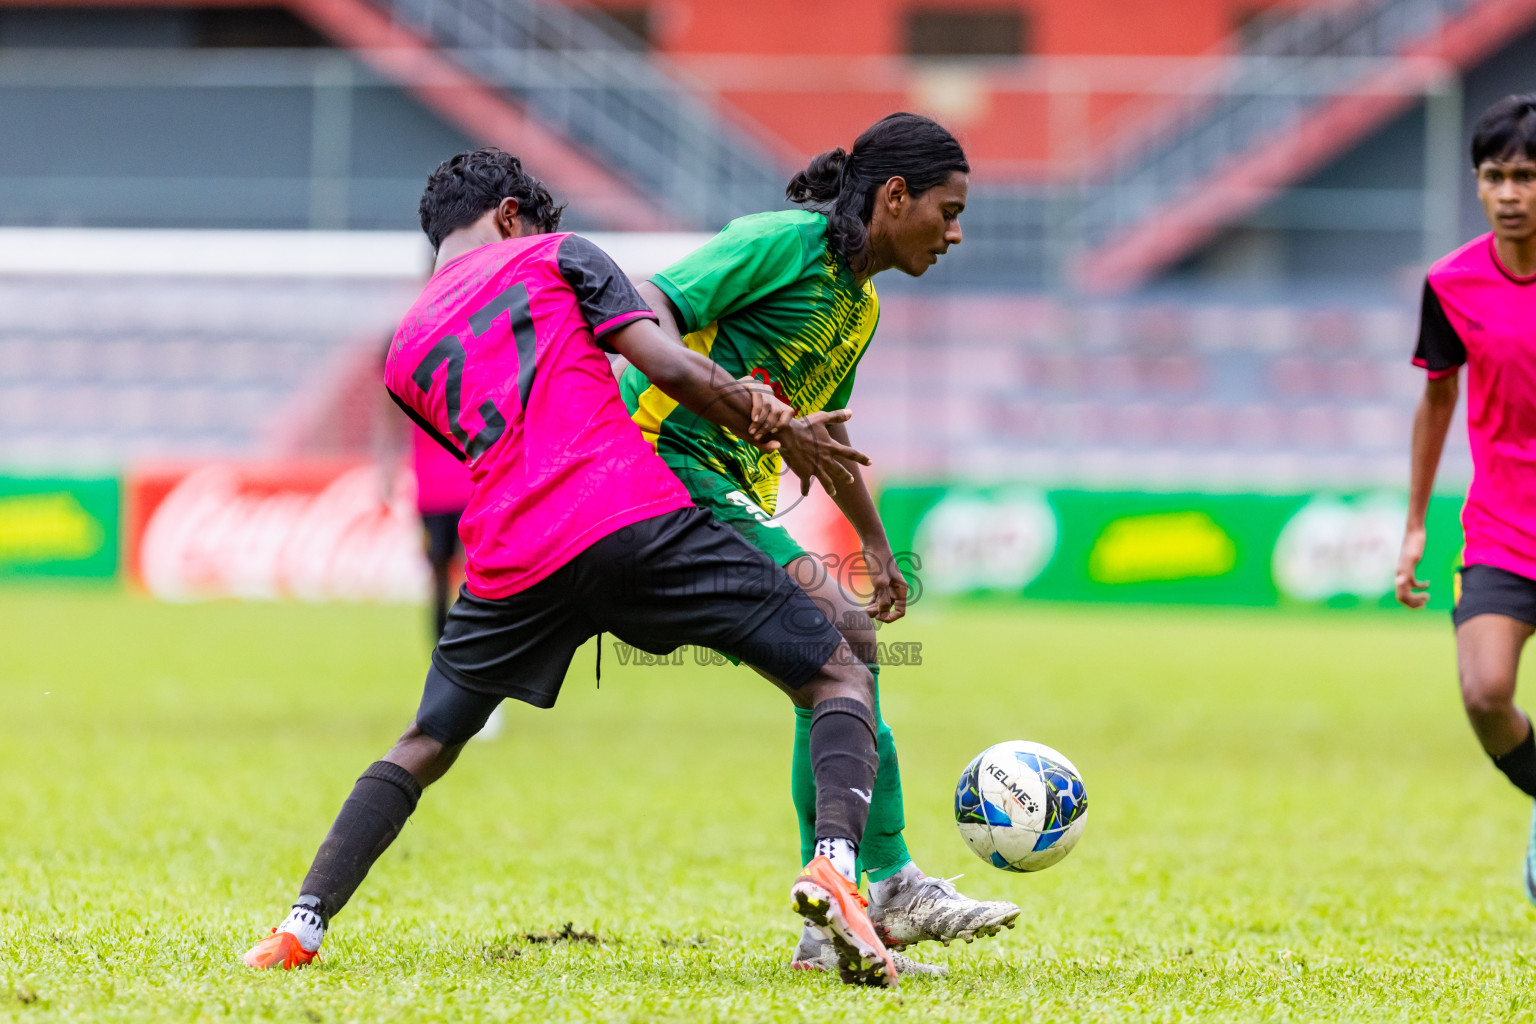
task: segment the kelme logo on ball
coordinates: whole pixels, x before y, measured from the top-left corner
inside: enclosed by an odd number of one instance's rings
[[[1026,872],[1045,869],[1066,856],[1076,844],[1084,828],[1087,809],[1086,791],[1079,773],[1067,758],[1051,747],[1028,741],[1012,741],[992,745],[971,761],[963,771],[956,792],[955,817],[961,837],[978,857],[1003,870]]]

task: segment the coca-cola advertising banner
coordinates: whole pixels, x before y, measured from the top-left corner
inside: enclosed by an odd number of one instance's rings
[[[228,462],[142,466],[130,472],[125,482],[126,511],[125,552],[129,578],[154,596],[173,602],[223,598],[373,601],[421,601],[428,584],[419,524],[414,505],[414,482],[406,472],[387,477],[372,464],[352,462],[286,462],[245,464]]]
[[[880,509],[895,550],[913,552],[914,572],[926,594],[991,594],[1057,600],[1265,606],[1299,604],[1333,607],[1392,606],[1395,565],[1407,511],[1405,494],[1393,490],[1279,495],[1045,490],[1025,485],[979,487],[961,484],[889,487],[880,496]],[[1419,576],[1431,582],[1431,606],[1450,607],[1452,577],[1461,549],[1460,498],[1444,495],[1433,498],[1428,517],[1428,543]]]
[[[129,472],[125,481],[124,565],[131,583],[169,602],[214,599],[416,602],[426,598],[428,583],[420,521],[415,509],[415,478],[406,467],[386,475],[373,464],[355,461],[294,461],[249,463],[219,461],[144,465]],[[778,521],[827,562],[847,561],[859,545],[856,536],[831,499],[815,487],[808,497],[786,494]]]

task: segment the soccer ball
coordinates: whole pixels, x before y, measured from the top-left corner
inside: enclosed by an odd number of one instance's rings
[[[970,762],[961,775],[955,797],[955,816],[962,838],[980,858],[1001,869],[1022,872],[1041,870],[1058,862],[1077,844],[1084,827],[1087,809],[1086,791],[1079,772],[1066,757],[1046,745],[1025,741],[1009,741],[989,747]]]

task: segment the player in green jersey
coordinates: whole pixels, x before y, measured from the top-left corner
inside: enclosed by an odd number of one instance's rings
[[[861,135],[849,153],[840,148],[822,154],[790,182],[786,195],[804,209],[757,214],[734,220],[712,240],[639,287],[667,330],[738,378],[756,377],[800,415],[847,406],[857,367],[873,336],[880,311],[872,277],[891,268],[919,277],[961,236],[958,218],[966,203],[969,167],[959,143],[939,124],[914,114],[889,115]],[[730,524],[789,571],[832,620],[876,677],[879,765],[858,865],[870,880],[871,916],[893,948],[925,940],[971,939],[1012,925],[1020,910],[1012,903],[974,901],[915,867],[906,848],[899,768],[893,735],[879,715],[875,623],[901,618],[909,591],[869,492],[858,473],[831,469],[818,476],[860,537],[872,595],[865,601],[846,591],[822,560],[806,552],[773,517],[794,498],[779,499],[780,458],[741,441],[679,405],[630,367],[621,377],[621,390],[635,420],[696,501]],[[814,842],[816,795],[809,755],[809,718],[797,719],[791,787],[800,822],[802,853]],[[790,965],[816,969],[836,962],[828,942],[808,928]],[[901,956],[897,968],[919,973],[943,970]],[[843,424],[828,425],[832,440],[848,444]]]

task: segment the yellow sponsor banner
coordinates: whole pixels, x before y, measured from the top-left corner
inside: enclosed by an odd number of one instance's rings
[[[1228,573],[1236,566],[1236,546],[1231,536],[1204,511],[1179,511],[1128,516],[1109,522],[1095,542],[1088,559],[1088,577],[1096,583],[1120,584],[1218,577]]]
[[[115,478],[81,479],[0,476],[0,576],[36,576],[111,577],[117,573],[120,485]]]
[[[106,538],[102,524],[90,514],[72,494],[65,492],[0,497],[0,561],[21,562],[70,561],[87,558],[101,550]]]

